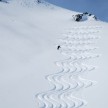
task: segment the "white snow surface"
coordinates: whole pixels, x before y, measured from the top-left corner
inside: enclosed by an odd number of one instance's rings
[[[72,15],[76,14],[76,12],[67,10],[56,6],[45,3],[46,4],[35,4],[25,5],[20,2],[11,2],[8,4],[4,3],[0,3],[0,108],[40,108],[37,102],[36,94],[44,92],[50,90],[54,87],[49,81],[44,78],[48,75],[54,74],[60,71],[63,67],[57,67],[56,61],[66,60],[72,54],[69,54],[66,56],[60,53],[65,53],[65,51],[69,52],[68,48],[74,49],[79,51],[74,54],[78,55],[80,51],[85,50],[90,53],[88,57],[92,57],[95,53],[96,54],[102,55],[98,58],[93,59],[85,61],[84,60],[84,64],[91,66],[96,66],[97,68],[92,71],[82,73],[79,77],[87,79],[91,82],[97,81],[98,83],[94,86],[90,87],[86,89],[86,87],[79,89],[75,91],[74,96],[82,99],[87,101],[88,103],[86,106],[81,107],[88,108],[97,108],[108,107],[107,101],[108,99],[108,83],[107,85],[108,79],[108,70],[107,66],[108,54],[107,48],[108,44],[108,24],[104,22],[100,21],[87,20],[87,21],[76,22],[72,20]],[[82,47],[79,43],[86,42],[87,47]],[[69,105],[74,104],[67,100],[63,100],[68,103],[68,108],[70,108]],[[57,45],[61,45],[60,51],[57,50]],[[89,46],[89,42],[94,42],[93,46]],[[67,42],[67,47],[61,42]],[[76,48],[78,47],[74,42],[78,43],[80,49]],[[60,105],[58,103],[54,101],[54,105]],[[67,87],[65,83],[63,83],[63,87]],[[95,46],[100,48],[94,50]],[[94,51],[89,52],[90,48]],[[77,83],[80,80],[76,78]],[[48,100],[45,104],[49,104]],[[71,41],[70,38],[75,38]],[[64,36],[70,36],[67,38]],[[70,44],[73,47],[69,47]],[[67,69],[66,66],[63,69]],[[55,106],[50,108],[56,108]],[[60,100],[57,101],[62,103]],[[83,38],[86,40],[81,40]],[[59,90],[59,85],[57,86]],[[70,94],[66,94],[67,96]],[[89,84],[93,85],[92,83]],[[71,44],[68,43],[71,42]],[[80,60],[77,61],[80,62]],[[85,85],[85,79],[84,81]],[[97,38],[99,39],[94,39]],[[48,107],[43,107],[46,108]]]

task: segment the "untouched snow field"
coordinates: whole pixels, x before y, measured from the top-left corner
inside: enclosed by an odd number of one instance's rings
[[[0,108],[43,108],[39,107],[39,103],[44,108],[69,108],[73,107],[76,108],[80,107],[89,108],[97,108],[108,107],[107,101],[108,99],[108,86],[107,84],[108,80],[107,75],[108,77],[108,70],[107,66],[108,54],[107,48],[108,44],[108,24],[100,21],[96,21],[90,20],[79,22],[74,22],[71,16],[75,14],[76,12],[71,11],[45,3],[45,4],[31,4],[27,6],[22,3],[18,2],[10,2],[9,4],[1,3],[0,1]],[[62,68],[64,73],[58,75],[54,77],[56,82],[55,87],[57,88],[52,89],[54,86],[50,83],[51,79],[48,78],[48,74],[49,75],[61,72]],[[40,102],[38,97],[38,93],[46,92],[44,91],[48,91],[48,93],[44,100],[41,96],[42,101]],[[69,91],[68,94],[62,94],[69,90],[71,91],[72,87],[75,90],[71,96]],[[71,71],[75,71],[75,74],[73,76],[73,80],[69,80]],[[61,48],[58,52],[57,45],[61,45]],[[55,92],[56,96],[50,96]],[[88,104],[84,106],[87,100]],[[61,93],[63,97],[59,97]],[[79,71],[81,73],[79,76]],[[75,61],[77,58],[77,62]],[[74,64],[71,62],[75,62]],[[95,84],[95,86],[91,86]]]

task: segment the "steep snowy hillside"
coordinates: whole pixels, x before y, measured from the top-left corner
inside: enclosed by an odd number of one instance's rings
[[[34,2],[34,0],[30,2],[26,1],[26,5],[23,0],[17,1],[11,1],[8,3],[4,3],[0,2],[0,108],[63,108],[77,108],[81,107],[92,108],[97,108],[108,107],[107,101],[108,99],[107,93],[108,89],[108,85],[105,83],[108,81],[107,76],[108,76],[107,71],[108,71],[107,66],[108,55],[107,46],[108,36],[107,38],[108,30],[108,24],[103,22],[90,20],[78,22],[73,21],[72,16],[77,12],[67,10],[47,3],[43,3],[39,4]],[[56,49],[59,44],[62,47],[58,50]],[[96,82],[99,84],[93,86]],[[86,101],[89,103],[86,107],[86,102]],[[54,84],[49,84],[52,82]],[[94,67],[97,66],[98,68]]]

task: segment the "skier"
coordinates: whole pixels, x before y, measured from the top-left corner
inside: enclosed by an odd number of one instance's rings
[[[58,51],[61,47],[59,44],[57,47],[57,49]]]

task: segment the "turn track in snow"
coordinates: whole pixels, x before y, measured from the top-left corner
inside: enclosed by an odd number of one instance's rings
[[[93,66],[90,66],[86,64],[84,64],[84,62],[90,60],[88,59],[93,59],[99,57],[99,54],[94,54],[94,50],[98,49],[97,48],[95,45],[96,40],[100,38],[100,37],[98,34],[100,31],[102,27],[98,26],[83,26],[79,27],[76,27],[70,28],[61,36],[63,37],[59,39],[59,43],[61,46],[60,53],[69,58],[67,59],[55,62],[56,66],[57,66],[62,69],[61,70],[61,71],[54,74],[47,75],[45,78],[53,85],[53,88],[51,90],[40,93],[37,94],[36,97],[38,104],[38,108],[78,108],[87,104],[88,103],[84,100],[74,96],[74,92],[81,90],[81,89],[89,87],[95,84],[96,82],[97,81],[88,80],[81,77],[81,74],[83,74],[87,72],[92,71],[97,67]]]

